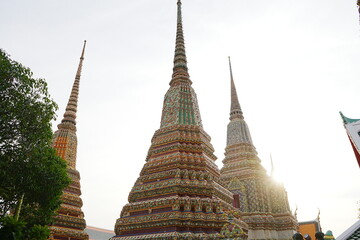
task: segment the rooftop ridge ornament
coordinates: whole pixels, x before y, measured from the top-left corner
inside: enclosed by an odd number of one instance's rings
[[[360,119],[353,119],[346,117],[340,110],[340,115],[343,121],[343,125],[346,130],[346,132],[350,141],[350,143],[354,152],[356,158],[359,166],[360,168],[360,142],[359,137],[360,127],[358,123],[360,122]]]
[[[61,122],[58,127],[61,128],[64,124],[69,123],[75,126],[76,126],[76,120],[77,106],[79,90],[79,86],[82,68],[83,63],[86,44],[86,40],[84,40],[84,43],[79,63],[75,78],[70,96],[67,104],[65,114],[64,112],[63,118]]]
[[[244,119],[242,110],[241,109],[238,98],[236,88],[234,83],[232,69],[230,56],[228,57],[229,61],[230,74],[231,84],[231,101],[230,116],[230,120],[236,118]]]
[[[345,116],[344,116],[342,112],[341,111],[339,112],[344,124],[344,125],[350,123],[359,121],[360,119],[352,119]]]

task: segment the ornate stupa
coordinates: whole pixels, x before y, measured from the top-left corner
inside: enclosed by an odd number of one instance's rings
[[[239,103],[232,72],[230,59],[229,57],[231,88],[231,97],[230,122],[227,127],[227,146],[225,150],[225,157],[223,161],[223,167],[221,170],[221,179],[226,186],[234,195],[234,206],[240,210],[242,219],[247,223],[249,228],[248,239],[290,239],[296,229],[297,222],[295,218],[291,213],[286,192],[282,184],[276,183],[272,178],[267,175],[266,171],[261,164],[255,147],[253,144],[249,129],[244,119],[243,113]]]
[[[67,170],[68,174],[71,179],[71,184],[63,190],[63,194],[61,198],[62,203],[54,219],[54,223],[50,226],[51,234],[49,239],[74,240],[85,240],[89,239],[88,235],[84,231],[86,224],[81,208],[83,204],[80,197],[81,193],[80,186],[80,175],[76,168],[77,137],[76,132],[76,117],[78,97],[79,89],[79,85],[86,43],[85,40],[78,68],[73,85],[71,93],[62,121],[58,126],[58,130],[55,132],[53,140],[53,147],[55,148],[57,155],[64,159],[67,163]]]
[[[155,133],[143,168],[128,197],[129,203],[124,206],[115,225],[115,235],[112,240],[135,239],[221,239],[220,231],[227,232],[224,228],[231,222],[230,229],[237,229],[234,233],[243,238],[246,238],[247,225],[238,218],[231,219],[240,212],[232,206],[233,200],[233,194],[222,186],[220,180],[220,172],[215,162],[214,150],[210,142],[210,137],[203,128],[196,95],[189,77],[185,49],[182,25],[181,0],[177,1],[177,23],[176,44],[173,71],[170,87],[165,96],[163,106],[160,128]]]

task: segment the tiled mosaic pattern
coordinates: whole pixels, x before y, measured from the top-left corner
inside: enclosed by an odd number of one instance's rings
[[[227,146],[225,150],[225,158],[223,161],[224,165],[221,171],[221,179],[230,191],[236,196],[234,201],[239,201],[235,204],[241,212],[242,219],[249,225],[249,239],[291,239],[293,233],[296,229],[297,221],[290,211],[287,194],[282,184],[275,183],[272,178],[267,175],[265,170],[260,163],[256,150],[252,142],[250,132],[244,118],[238,99],[232,73],[231,65],[230,63],[231,81],[231,98],[230,121],[227,130]]]
[[[84,231],[86,224],[81,208],[83,204],[80,197],[81,193],[80,186],[80,175],[76,168],[76,153],[77,147],[76,124],[77,100],[78,102],[79,85],[83,59],[84,59],[85,41],[78,69],[72,89],[71,93],[62,122],[58,126],[58,130],[55,132],[53,140],[53,145],[58,155],[64,159],[67,163],[68,167],[67,171],[71,181],[70,185],[64,189],[62,197],[61,196],[62,203],[54,219],[54,224],[50,226],[51,234],[49,239],[58,239],[85,240],[89,239],[88,234]]]
[[[181,2],[178,0],[178,16],[176,44],[173,73],[170,88],[165,95],[160,128],[155,133],[143,168],[129,195],[129,203],[124,206],[120,215],[115,224],[115,231],[116,235],[113,239],[223,239],[230,236],[240,239],[246,238],[247,226],[239,217],[229,220],[229,216],[239,216],[239,211],[232,206],[233,194],[220,183],[220,172],[215,162],[214,150],[210,142],[210,138],[203,129],[199,110],[196,95],[191,86],[187,67],[181,17]]]

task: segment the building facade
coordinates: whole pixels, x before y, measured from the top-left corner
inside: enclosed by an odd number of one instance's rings
[[[314,219],[316,220],[300,222],[299,221],[298,230],[296,230],[304,236],[308,235],[309,236],[313,239],[315,240],[316,239],[315,236],[316,232],[320,232],[322,231],[319,219]]]

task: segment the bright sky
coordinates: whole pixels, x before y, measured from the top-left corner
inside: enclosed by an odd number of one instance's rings
[[[331,229],[336,237],[357,220],[357,203],[360,199],[360,178],[359,169],[338,112],[342,111],[349,118],[360,118],[360,28],[355,0],[271,0],[183,0],[183,18],[189,70],[198,99],[205,131],[211,136],[219,167],[222,166],[230,104],[230,84],[227,56],[231,55],[234,76],[240,103],[263,165],[269,170],[271,153],[278,177],[284,182],[292,209],[298,208],[298,221],[315,220],[319,207],[321,223],[324,232]],[[176,26],[176,0],[137,1],[115,0],[94,1],[90,0],[14,0],[1,2],[0,27],[1,32],[0,45],[12,58],[31,68],[35,76],[47,79],[52,96],[59,105],[58,117],[53,130],[62,118],[74,79],[84,39],[88,41],[81,80],[78,113],[78,148],[77,167],[81,175],[83,208],[87,225],[112,229],[143,166],[153,133],[159,128],[163,99],[171,78]]]

